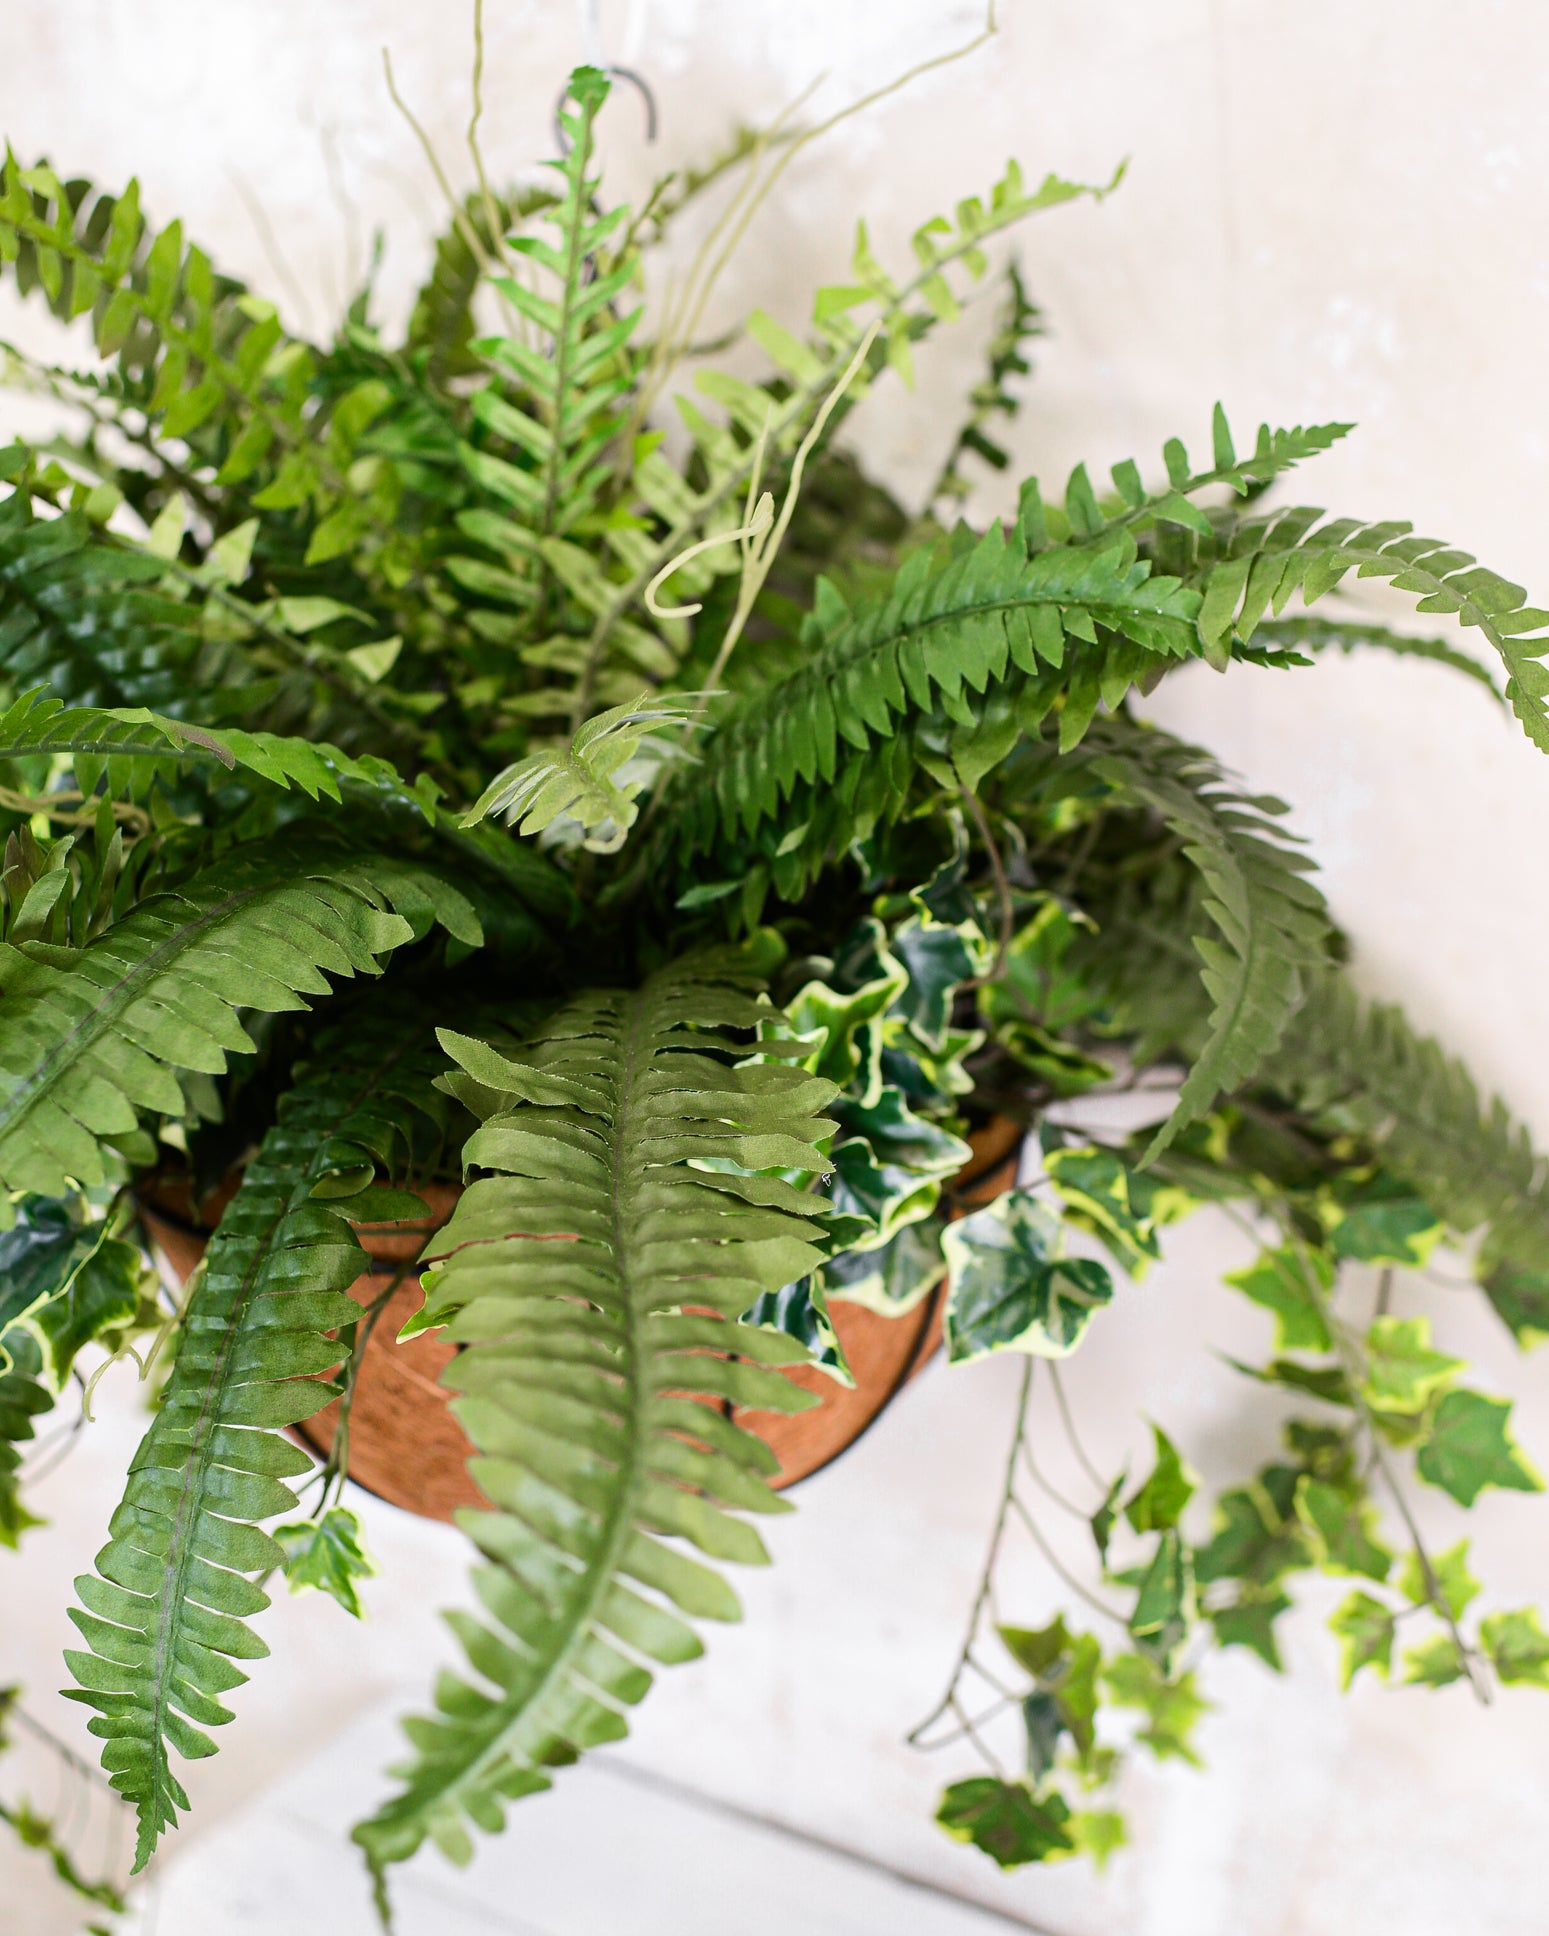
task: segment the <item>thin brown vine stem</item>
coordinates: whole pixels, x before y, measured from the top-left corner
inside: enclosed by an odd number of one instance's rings
[[[1474,1651],[1465,1640],[1450,1607],[1407,1498],[1383,1444],[1377,1422],[1361,1390],[1367,1370],[1360,1353],[1351,1343],[1348,1332],[1333,1310],[1331,1300],[1307,1265],[1304,1246],[1291,1229],[1288,1204],[1283,1230],[1306,1289],[1323,1314],[1330,1338],[1367,1435],[1371,1460],[1382,1477],[1408,1535],[1425,1584],[1428,1604],[1447,1630],[1477,1701],[1483,1706],[1491,1705],[1493,1695]]]
[[[986,813],[976,794],[966,786],[960,789],[960,794],[974,821],[985,848],[995,885],[999,912],[999,931],[996,957],[990,969],[966,984],[970,988],[979,988],[999,979],[1004,972],[1014,934],[1015,905],[1006,869]]]
[[[1049,1373],[1062,1423],[1071,1449],[1086,1475],[1102,1495],[1107,1495],[1107,1485],[1086,1453],[1076,1430],[1074,1419],[1057,1365],[1050,1360]]]
[[[1124,1616],[1106,1604],[1070,1571],[1051,1544],[1019,1494],[1013,1494],[1011,1504],[1032,1541],[1061,1582],[1089,1607],[1124,1631],[1129,1630]]]
[[[927,1717],[906,1735],[907,1744],[917,1746],[920,1739],[944,1713],[955,1707],[957,1687],[971,1660],[984,1609],[992,1597],[994,1574],[1011,1509],[1015,1486],[1017,1460],[1026,1427],[1036,1361],[1030,1357],[1024,1366],[1015,1407],[1013,1431],[1001,1492],[984,1565],[981,1570],[969,1618],[966,1634],[943,1696]]]

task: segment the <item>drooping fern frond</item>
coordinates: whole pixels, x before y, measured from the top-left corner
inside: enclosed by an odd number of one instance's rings
[[[63,949],[32,941],[0,947],[0,1178],[7,1187],[59,1195],[71,1179],[92,1185],[106,1178],[101,1145],[133,1132],[142,1112],[180,1116],[187,1112],[179,1073],[222,1073],[229,1054],[254,1047],[237,1011],[271,1013],[308,1007],[305,997],[329,994],[329,976],[376,975],[384,955],[441,922],[455,935],[475,945],[481,933],[470,905],[453,886],[410,858],[354,852],[339,844],[297,838],[242,847],[181,885],[146,899],[81,950]]]
[[[1078,742],[1101,698],[1117,699],[1134,679],[1198,651],[1196,594],[1150,568],[1123,536],[1106,552],[1057,547],[1029,557],[1017,530],[1008,538],[994,525],[973,547],[949,558],[923,551],[908,559],[888,594],[851,611],[829,585],[820,585],[808,659],[784,680],[763,688],[725,715],[705,740],[700,760],[676,788],[666,820],[683,853],[710,851],[723,834],[739,827],[751,834],[803,784],[827,788],[856,752],[895,741],[911,717],[935,712],[971,731],[983,723],[973,699],[997,688],[1037,691],[1042,713],[1064,692],[1068,701],[1061,737],[1067,746]],[[1014,739],[1018,723],[1009,719],[1002,753]]]
[[[1483,1099],[1467,1069],[1434,1039],[1419,1034],[1396,1006],[1364,1002],[1344,975],[1330,971],[1309,977],[1306,998],[1261,1076],[1327,1133],[1353,1135],[1378,1150],[1385,1167],[1412,1184],[1439,1218],[1460,1234],[1483,1231],[1478,1267],[1487,1292],[1505,1320],[1523,1340],[1549,1335],[1549,1166],[1499,1097]]]
[[[1295,509],[1242,523],[1232,535],[1228,554],[1212,567],[1205,582],[1199,627],[1208,649],[1227,652],[1234,640],[1249,645],[1266,612],[1279,616],[1294,592],[1311,604],[1331,591],[1349,575],[1387,580],[1397,590],[1418,595],[1419,612],[1454,614],[1463,626],[1477,628],[1502,659],[1508,674],[1506,697],[1533,743],[1549,752],[1549,668],[1542,662],[1549,649],[1549,611],[1528,606],[1524,589],[1477,565],[1473,555],[1416,534],[1406,521],[1366,524],[1350,518],[1319,524],[1320,511]]]
[[[1504,704],[1503,694],[1485,666],[1444,639],[1414,637],[1360,617],[1330,614],[1262,620],[1254,629],[1252,644],[1236,646],[1232,657],[1242,661],[1289,665],[1308,662],[1305,655],[1338,650],[1347,655],[1366,649],[1386,652],[1395,656],[1419,658],[1445,665],[1482,685],[1497,702]]]
[[[1021,403],[1011,386],[1013,379],[1028,376],[1031,367],[1024,353],[1025,345],[1043,333],[1042,313],[1027,295],[1015,260],[1007,267],[1007,294],[989,346],[986,375],[971,391],[969,412],[943,465],[931,499],[962,500],[973,488],[961,466],[971,453],[996,472],[1006,470],[1011,457],[988,428],[995,418],[1014,419]]]
[[[391,1007],[356,1015],[321,1039],[315,1060],[290,1090],[211,1239],[184,1316],[176,1361],[158,1412],[131,1465],[128,1485],[92,1574],[80,1576],[71,1615],[87,1646],[65,1656],[79,1687],[68,1696],[97,1711],[89,1729],[104,1740],[103,1765],[140,1818],[135,1867],[141,1869],[189,1799],[171,1767],[170,1752],[194,1759],[216,1752],[206,1729],[233,1718],[220,1697],[247,1678],[235,1663],[269,1651],[247,1622],[269,1602],[251,1576],[283,1564],[283,1553],[257,1523],[298,1504],[288,1481],[311,1469],[311,1459],[277,1430],[310,1416],[336,1394],[315,1376],[338,1364],[342,1347],[325,1334],[356,1321],[361,1309],[344,1292],[366,1263],[350,1222],[415,1214],[417,1199],[372,1185],[378,1170],[400,1176],[408,1149],[405,1121],[439,1101],[429,1085],[439,1063],[426,1029]]]
[[[462,1350],[446,1374],[457,1413],[479,1452],[470,1469],[491,1506],[459,1517],[488,1560],[474,1575],[485,1617],[451,1616],[475,1678],[442,1675],[433,1716],[406,1724],[413,1751],[402,1792],[355,1832],[375,1870],[411,1854],[428,1835],[459,1862],[472,1853],[467,1824],[498,1830],[508,1802],[548,1786],[548,1769],[625,1732],[625,1713],[649,1687],[649,1667],[692,1658],[701,1645],[684,1617],[736,1619],[737,1602],[720,1575],[668,1542],[681,1537],[714,1560],[761,1561],[764,1548],[750,1527],[724,1509],[773,1510],[767,1450],[698,1398],[790,1411],[809,1402],[772,1368],[802,1355],[788,1338],[731,1323],[763,1293],[807,1275],[822,1256],[813,1238],[818,1199],[758,1170],[827,1170],[814,1145],[834,1127],[819,1114],[834,1088],[781,1060],[749,1062],[749,1033],[777,1021],[777,1012],[754,1000],[735,958],[697,957],[664,968],[636,991],[595,990],[573,999],[512,1054],[452,1033],[442,1040],[464,1071],[448,1081],[485,1119],[464,1152],[475,1179],[435,1247],[443,1260],[427,1282],[428,1300]]]
[[[1280,801],[1241,794],[1210,755],[1159,732],[1118,719],[1102,722],[1089,741],[1092,772],[1112,788],[1118,802],[1154,811],[1183,844],[1183,856],[1198,870],[1203,890],[1201,909],[1217,932],[1193,936],[1211,1006],[1208,1032],[1185,1080],[1173,1113],[1152,1139],[1145,1161],[1155,1159],[1185,1125],[1204,1114],[1219,1094],[1241,1088],[1273,1053],[1301,999],[1305,973],[1327,959],[1330,925],[1322,895],[1305,877],[1312,865],[1275,822],[1286,810]]]

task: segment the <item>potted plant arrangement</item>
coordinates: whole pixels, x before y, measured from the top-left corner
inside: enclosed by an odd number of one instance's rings
[[[16,1480],[26,1442],[88,1346],[161,1379],[155,1410],[78,1601],[69,1669],[113,1784],[139,1813],[138,1867],[187,1806],[177,1760],[211,1754],[276,1580],[325,1588],[356,1612],[364,1560],[345,1477],[458,1522],[475,1552],[472,1608],[448,1616],[466,1662],[440,1676],[394,1793],[356,1835],[377,1880],[430,1838],[455,1861],[578,1753],[619,1738],[658,1669],[699,1653],[702,1625],[738,1614],[723,1568],[764,1558],[752,1520],[868,1423],[942,1335],[954,1365],[1011,1350],[1027,1365],[984,1590],[935,1728],[962,1740],[939,1820],[1005,1865],[1111,1851],[1124,1829],[1104,1797],[1129,1750],[1189,1756],[1200,1642],[1249,1647],[1278,1667],[1275,1626],[1301,1569],[1349,1578],[1334,1624],[1346,1672],[1549,1684],[1549,1640],[1529,1609],[1472,1617],[1466,1548],[1425,1549],[1406,1488],[1539,1490],[1507,1413],[1390,1293],[1442,1238],[1479,1231],[1478,1286],[1523,1343],[1549,1329],[1549,1201],[1528,1140],[1441,1049],[1351,991],[1341,941],[1279,808],[1146,720],[1146,696],[1180,666],[1283,679],[1335,646],[1428,654],[1491,686],[1468,655],[1325,605],[1349,577],[1380,578],[1491,648],[1527,736],[1549,748],[1549,616],[1468,556],[1396,524],[1325,518],[1264,496],[1348,427],[1266,430],[1241,451],[1218,410],[1210,452],[1019,491],[1014,515],[979,531],[954,518],[969,468],[990,462],[1039,318],[1017,280],[930,514],[911,516],[835,440],[847,411],[989,277],[992,239],[1087,188],[1018,172],[916,232],[910,272],[889,271],[860,232],[850,281],[818,290],[805,329],[750,316],[762,377],[723,375],[694,350],[707,285],[798,136],[755,136],[632,209],[607,202],[595,160],[609,77],[571,76],[545,183],[459,202],[401,341],[385,340],[364,291],[327,345],[311,345],[138,202],[8,158],[0,184],[2,274],[94,334],[90,368],[17,367],[71,410],[71,434],[0,448],[0,891],[1,1527],[12,1544],[29,1523]],[[1248,1220],[1264,1247],[1236,1285],[1274,1316],[1276,1349],[1251,1376],[1303,1405],[1279,1457],[1220,1497],[1203,1545],[1180,1524],[1196,1481],[1163,1431],[1148,1477],[1092,1475],[1092,1575],[1118,1613],[1106,1632],[1044,1607],[991,1632],[987,1583],[1020,1495],[1030,1387],[1103,1323],[1117,1265],[1142,1269],[1163,1225],[1205,1202]],[[675,303],[645,311],[643,273],[678,209],[708,191],[730,196]],[[1163,1121],[1134,1139],[1076,1133],[1073,1100],[1171,1081]],[[1009,1719],[1018,1762],[988,1744]]]

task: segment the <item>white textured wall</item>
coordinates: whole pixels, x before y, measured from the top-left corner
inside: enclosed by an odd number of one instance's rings
[[[1008,0],[1000,40],[809,151],[752,232],[725,314],[755,300],[798,322],[805,288],[842,273],[855,213],[895,253],[916,221],[989,183],[1007,157],[1095,180],[1129,155],[1130,178],[1108,205],[1045,215],[1020,244],[1029,279],[1054,328],[1016,437],[1019,460],[1056,482],[1076,459],[1154,461],[1166,435],[1204,442],[1218,395],[1238,424],[1354,418],[1361,431],[1303,476],[1314,501],[1367,516],[1406,516],[1549,595],[1546,187],[1549,18],[1535,0],[1306,0],[1298,8],[1259,0]],[[932,1697],[953,1652],[1002,1453],[1009,1373],[931,1374],[778,1531],[779,1565],[748,1590],[749,1623],[658,1689],[639,1719],[636,1760],[1070,1936],[1338,1936],[1357,1929],[1534,1936],[1544,1928],[1549,1700],[1510,1693],[1487,1715],[1460,1693],[1333,1692],[1333,1645],[1310,1617],[1295,1630],[1287,1683],[1234,1656],[1211,1673],[1223,1709],[1203,1729],[1210,1772],[1143,1772],[1127,1790],[1138,1841],[1101,1882],[1077,1867],[1002,1879],[937,1835],[926,1817],[943,1768],[906,1756],[897,1737]],[[291,320],[316,327],[341,296],[375,226],[392,226],[383,301],[401,309],[438,211],[433,183],[381,85],[379,46],[453,167],[467,111],[470,4],[15,0],[0,16],[0,126],[20,152],[112,183],[137,170],[152,214],[180,212],[221,262],[273,290]],[[1549,1137],[1549,1050],[1538,1014],[1549,947],[1542,861],[1549,767],[1475,690],[1442,669],[1354,660],[1295,675],[1186,675],[1156,709],[1294,803],[1370,986],[1398,994]],[[822,108],[971,33],[978,10],[955,0],[623,0],[600,10],[604,51],[649,76],[664,114],[658,154],[642,151],[634,102],[620,98],[609,139],[623,184],[706,149],[738,119],[765,119],[823,70]],[[433,1605],[460,1593],[456,1540],[379,1510],[371,1522],[385,1566],[374,1631],[358,1637],[329,1606],[287,1605],[271,1624],[276,1650],[205,1787],[212,1821],[358,1709],[419,1676]],[[1103,1457],[1139,1450],[1138,1410],[1161,1415],[1219,1477],[1257,1450],[1244,1396],[1195,1341],[1251,1352],[1264,1328],[1213,1282],[1234,1246],[1201,1224],[1092,1337],[1071,1382]],[[58,1475],[54,1526],[7,1567],[1,1672],[47,1684],[66,1579],[86,1561],[111,1495],[124,1420]],[[498,174],[533,162],[562,73],[586,49],[571,5],[490,3],[488,152]],[[976,361],[976,325],[923,359],[920,392],[874,394],[861,433],[871,460],[906,485],[928,475]],[[1522,1437],[1549,1467],[1549,1387],[1542,1362],[1517,1360],[1475,1301],[1436,1294],[1441,1341],[1523,1396]],[[1543,1504],[1507,1497],[1477,1511],[1481,1569],[1507,1605],[1549,1593]],[[1035,1622],[1059,1589],[1031,1562],[1018,1570],[1015,1610]],[[278,1932],[301,1916],[278,1876],[273,1917],[243,1926]],[[279,284],[249,207],[258,202],[288,270]],[[754,1929],[753,1900],[722,1913],[723,1928]],[[1438,1533],[1457,1538],[1456,1515],[1428,1499]],[[39,342],[35,318],[2,324]]]

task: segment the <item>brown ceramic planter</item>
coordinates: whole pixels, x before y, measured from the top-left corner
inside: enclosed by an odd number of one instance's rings
[[[438,1381],[455,1348],[438,1332],[398,1344],[396,1333],[421,1304],[418,1282],[411,1274],[397,1287],[379,1313],[364,1351],[349,1423],[348,1465],[351,1477],[378,1496],[423,1516],[450,1521],[456,1507],[484,1503],[465,1468],[471,1448]],[[944,1289],[939,1289],[903,1318],[888,1319],[857,1305],[836,1301],[831,1314],[857,1382],[848,1390],[812,1368],[792,1371],[792,1381],[819,1394],[819,1405],[796,1417],[743,1411],[738,1420],[765,1439],[781,1463],[773,1485],[787,1487],[829,1463],[864,1433],[940,1344]],[[142,1192],[141,1213],[148,1236],[178,1280],[185,1283],[203,1252],[209,1231],[235,1186],[234,1182],[205,1205],[205,1220],[192,1215],[185,1189],[157,1186]],[[434,1213],[428,1223],[356,1226],[372,1266],[348,1290],[364,1308],[374,1303],[397,1268],[417,1255],[429,1233],[447,1219],[459,1193],[453,1184],[426,1184],[419,1189]],[[971,1202],[988,1202],[1014,1183],[1020,1130],[999,1119],[969,1138],[975,1153],[957,1180]],[[320,1456],[330,1450],[340,1411],[335,1402],[296,1429]]]

